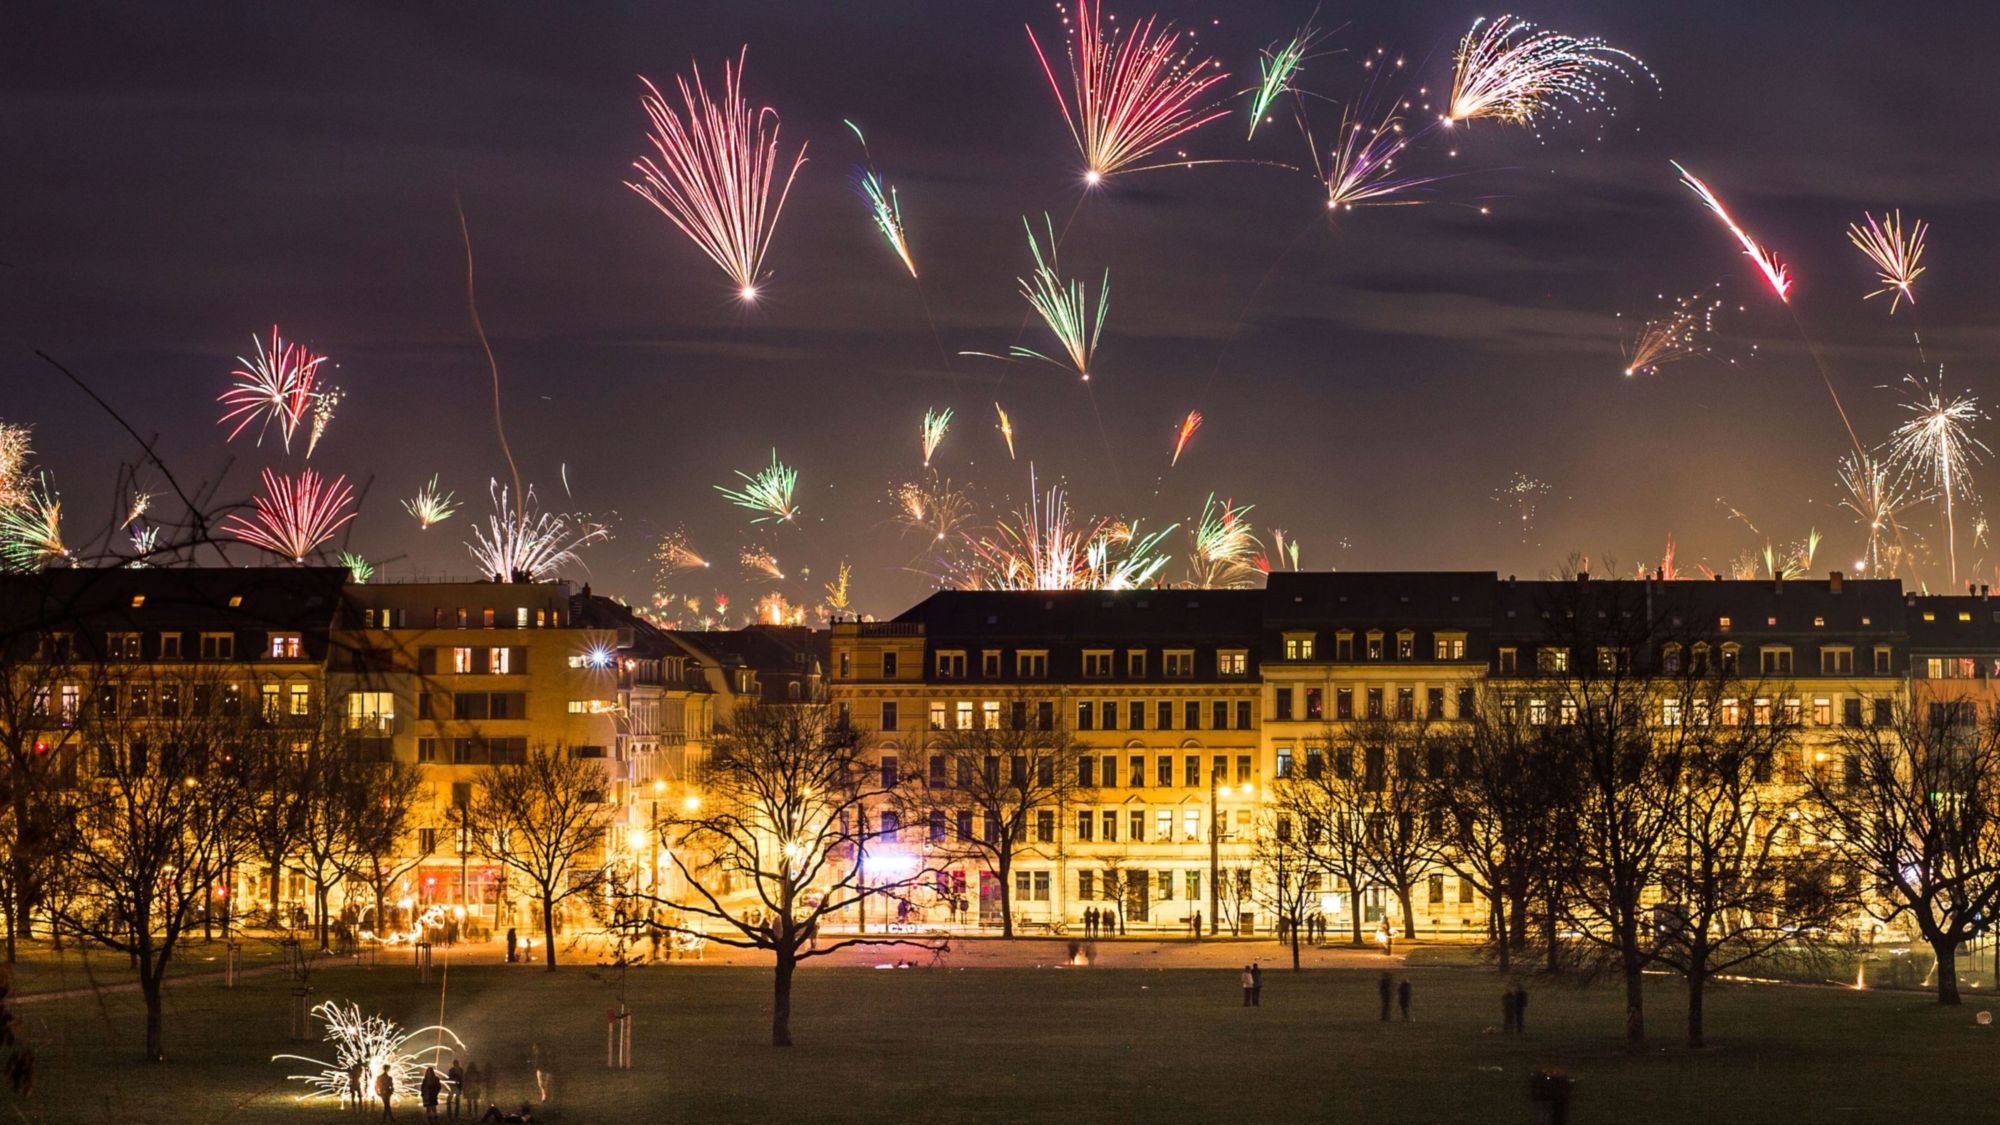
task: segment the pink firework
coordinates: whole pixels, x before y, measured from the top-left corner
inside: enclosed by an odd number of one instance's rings
[[[1774,254],[1751,238],[1735,221],[1717,195],[1701,180],[1675,161],[1669,163],[1681,174],[1683,184],[1696,193],[1703,203],[1726,227],[1761,271],[1771,288],[1782,301],[1789,301],[1788,294],[1793,282],[1787,268]]]
[[[1101,0],[1079,0],[1075,14],[1075,39],[1069,55],[1071,91],[1066,91],[1031,27],[1028,34],[1086,164],[1086,181],[1094,185],[1110,175],[1190,162],[1181,159],[1141,167],[1135,165],[1168,143],[1227,113],[1226,109],[1203,99],[1210,89],[1228,76],[1213,59],[1195,59],[1192,50],[1179,47],[1183,34],[1168,23],[1156,29],[1151,16],[1121,34],[1105,34]]]
[[[772,198],[780,169],[778,114],[769,106],[751,110],[740,91],[746,47],[734,67],[724,63],[721,100],[711,99],[696,65],[691,78],[677,78],[684,114],[669,104],[649,79],[641,102],[654,125],[649,137],[659,158],[643,157],[632,164],[640,179],[625,184],[653,205],[730,276],[743,300],[755,300],[764,256],[797,171],[806,159],[802,143]]]
[[[253,335],[257,358],[238,357],[242,366],[231,373],[239,381],[217,398],[231,408],[218,421],[222,426],[237,421],[228,438],[232,440],[254,422],[261,422],[257,443],[275,422],[287,453],[290,440],[319,400],[315,390],[318,369],[328,359],[282,337],[274,324],[268,346]]]
[[[246,543],[299,562],[323,544],[357,514],[349,509],[354,496],[343,475],[329,480],[308,468],[296,477],[281,476],[266,468],[262,473],[265,495],[252,498],[255,516],[232,515],[223,523],[223,530]]]

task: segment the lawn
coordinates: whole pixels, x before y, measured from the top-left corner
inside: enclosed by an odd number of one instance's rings
[[[798,978],[793,1050],[766,1047],[769,975],[752,969],[687,964],[616,971],[465,965],[448,973],[444,1014],[483,1068],[499,1063],[503,1096],[517,1102],[532,1086],[525,1058],[538,1041],[560,1088],[546,1121],[1162,1121],[1537,1122],[1524,1090],[1533,1067],[1559,1064],[1578,1077],[1573,1121],[1630,1123],[1969,1120],[1992,1114],[1991,1066],[2000,1027],[1976,1027],[1977,994],[1962,1009],[1940,1009],[1918,993],[1747,985],[1720,986],[1709,1002],[1711,1048],[1693,1053],[1677,1045],[1683,1004],[1672,980],[1660,979],[1648,999],[1655,1046],[1635,1056],[1622,1049],[1620,1000],[1610,989],[1535,983],[1526,1036],[1486,1034],[1499,1017],[1500,980],[1490,971],[1447,965],[1413,967],[1414,1023],[1377,1022],[1375,969],[1268,973],[1263,1007],[1243,1009],[1234,972],[1218,970],[812,968]],[[167,1064],[138,1063],[141,1011],[132,994],[39,1001],[18,1008],[20,1030],[38,1053],[37,1088],[24,1117],[48,1122],[305,1121],[339,1117],[332,1108],[295,1108],[274,1052],[325,1053],[285,1039],[288,980],[278,975],[252,978],[233,990],[199,981],[169,991]],[[420,985],[406,964],[323,969],[315,978],[318,999],[350,999],[416,1027],[437,1018],[440,985]],[[634,1070],[605,1069],[604,1012],[622,992],[636,1013]]]

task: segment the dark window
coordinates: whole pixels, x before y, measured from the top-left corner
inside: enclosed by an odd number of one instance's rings
[[[1230,712],[1228,700],[1217,700],[1212,702],[1211,711],[1211,729],[1222,730],[1228,729]]]
[[[1305,693],[1304,718],[1308,720],[1316,720],[1323,717],[1323,693],[1321,688],[1306,688]]]
[[[1146,706],[1143,701],[1130,701],[1127,708],[1128,714],[1128,729],[1135,730],[1144,730]]]
[[[1443,688],[1434,687],[1427,689],[1426,697],[1426,719],[1443,719],[1445,715],[1445,694]]]
[[[1173,707],[1171,701],[1158,701],[1156,708],[1156,724],[1155,729],[1162,730],[1171,730],[1173,726]]]
[[[898,704],[894,701],[885,701],[881,703],[880,720],[880,729],[884,731],[894,731],[898,729]]]
[[[1081,756],[1078,760],[1078,783],[1081,787],[1090,788],[1095,786],[1094,771],[1095,760],[1089,756]]]
[[[1336,690],[1336,709],[1335,718],[1341,720],[1352,720],[1354,716],[1354,696],[1353,689],[1344,687]]]
[[[1236,715],[1236,728],[1247,730],[1252,726],[1252,703],[1248,700],[1238,700],[1235,705]]]
[[[1191,730],[1200,730],[1200,705],[1198,701],[1189,700],[1184,703],[1184,729]]]

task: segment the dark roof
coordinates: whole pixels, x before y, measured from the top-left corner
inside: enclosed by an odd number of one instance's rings
[[[1476,625],[1492,618],[1497,577],[1493,571],[1460,572],[1285,572],[1272,574],[1266,586],[1264,620],[1268,628],[1282,629],[1295,624],[1302,629],[1325,624],[1345,627],[1385,625]]]
[[[1125,640],[1159,639],[1250,646],[1257,633],[1264,595],[1258,590],[1147,589],[1124,591],[1045,592],[1030,591],[945,591],[934,594],[893,620],[924,624],[927,641],[932,647],[970,641],[1088,642],[1094,638]]]
[[[303,633],[309,655],[324,656],[327,634],[342,603],[348,571],[340,567],[275,567],[267,568],[74,568],[0,577],[0,638],[9,643],[50,631],[73,632],[84,650],[105,632],[239,632],[294,631]]]

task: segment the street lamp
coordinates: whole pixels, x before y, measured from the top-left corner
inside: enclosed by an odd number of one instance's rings
[[[1222,838],[1217,797],[1231,796],[1232,787],[1220,783],[1222,769],[1212,767],[1210,777],[1209,840],[1210,860],[1209,883],[1209,934],[1214,935],[1219,933],[1220,871],[1219,863],[1219,845]],[[1246,782],[1241,788],[1243,795],[1249,797],[1254,795],[1255,785]]]

